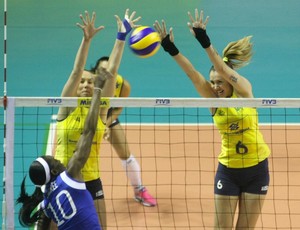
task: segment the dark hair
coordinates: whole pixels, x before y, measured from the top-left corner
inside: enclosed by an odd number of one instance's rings
[[[91,67],[91,70],[89,70],[93,73],[95,73],[100,63],[100,62],[104,61],[108,61],[109,59],[109,57],[107,56],[103,56],[97,60],[95,65]]]
[[[29,171],[29,175],[30,179],[35,185],[40,186],[44,185],[46,180],[46,173],[43,166],[37,161],[33,161],[31,165],[30,166]]]
[[[43,194],[40,187],[36,187],[36,188],[34,192],[30,197],[26,192],[25,188],[25,184],[26,176],[25,176],[22,182],[21,187],[20,197],[17,199],[16,203],[18,204],[22,204],[22,206],[19,212],[19,216],[18,216],[20,224],[24,227],[30,227],[34,225],[40,218],[43,211],[42,209],[39,209],[34,212],[34,211],[42,200],[43,200]]]

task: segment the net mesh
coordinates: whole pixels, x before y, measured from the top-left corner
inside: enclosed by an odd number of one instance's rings
[[[154,207],[144,207],[133,199],[134,193],[131,185],[122,166],[120,159],[111,145],[103,139],[101,150],[101,178],[103,183],[106,205],[108,229],[213,229],[214,203],[214,179],[221,145],[221,141],[219,132],[212,122],[212,118],[207,107],[236,107],[245,106],[258,108],[260,124],[260,129],[271,150],[271,155],[269,159],[270,179],[270,186],[256,229],[300,229],[300,184],[299,180],[300,172],[300,157],[298,153],[300,145],[300,100],[294,99],[274,99],[220,100],[180,98],[168,98],[164,99],[150,98],[132,98],[127,100],[121,99],[111,99],[109,107],[124,107],[120,120],[123,129],[126,135],[130,150],[140,165],[143,184],[157,200],[158,205]],[[14,153],[13,157],[14,169],[12,177],[14,181],[13,189],[5,192],[14,195],[14,202],[19,193],[20,185],[23,178],[27,173],[30,163],[41,154],[52,154],[54,141],[53,135],[55,128],[55,116],[59,106],[77,106],[82,100],[63,98],[14,98],[14,106]],[[7,208],[7,216],[14,216],[15,229],[22,229],[18,223],[18,206]],[[34,188],[27,179],[27,187],[29,194]]]

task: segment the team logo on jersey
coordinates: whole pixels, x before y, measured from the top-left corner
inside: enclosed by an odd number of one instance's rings
[[[239,129],[239,125],[238,122],[236,123],[231,123],[229,127],[230,130],[238,130]]]

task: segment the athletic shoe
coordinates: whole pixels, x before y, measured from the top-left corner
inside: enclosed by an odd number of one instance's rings
[[[148,190],[144,187],[142,187],[142,188],[136,191],[135,192],[135,197],[134,199],[138,202],[139,202],[143,205],[149,207],[151,207],[156,206],[157,202],[156,202],[155,198],[154,198],[149,194]]]

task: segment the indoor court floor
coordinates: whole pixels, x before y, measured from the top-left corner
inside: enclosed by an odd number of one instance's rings
[[[185,126],[181,125],[155,126],[150,125],[144,126],[126,126],[125,128],[130,147],[141,165],[143,183],[156,198],[158,203],[157,207],[144,207],[133,200],[133,191],[127,180],[119,159],[108,143],[104,144],[102,151],[102,177],[107,207],[109,230],[123,229],[127,230],[134,229],[144,230],[148,229],[157,230],[182,229],[180,230],[213,229],[213,184],[220,144],[218,131],[212,125]],[[299,137],[300,133],[300,127],[291,125],[262,125],[261,129],[272,152],[269,162],[270,174],[270,185],[261,216],[258,221],[256,229],[300,229],[300,183],[298,179],[300,175],[300,159],[298,152],[300,145]]]

